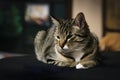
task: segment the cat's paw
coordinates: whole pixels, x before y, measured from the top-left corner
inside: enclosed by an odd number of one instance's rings
[[[76,69],[87,69],[87,68],[83,66],[83,65],[79,63],[79,64],[76,65]]]

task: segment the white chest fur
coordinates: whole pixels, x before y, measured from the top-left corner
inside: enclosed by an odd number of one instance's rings
[[[76,62],[79,62],[80,61],[84,54],[83,52],[75,52],[73,56],[74,56]]]

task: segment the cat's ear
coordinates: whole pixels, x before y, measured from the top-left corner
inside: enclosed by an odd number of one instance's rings
[[[50,17],[53,23],[57,26],[59,25],[59,24],[58,20],[54,18],[51,16]]]
[[[79,12],[75,18],[75,25],[81,28],[85,27],[87,25],[84,14],[81,12],[80,13]]]

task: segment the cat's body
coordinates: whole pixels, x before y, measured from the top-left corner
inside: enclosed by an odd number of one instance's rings
[[[35,50],[37,57],[37,59],[45,63],[52,64],[60,66],[75,67],[78,69],[82,68],[86,69],[87,68],[92,67],[98,64],[98,62],[97,60],[99,59],[98,42],[97,38],[90,32],[84,16],[83,13],[79,13],[76,17],[75,19],[67,20],[59,20],[59,21],[52,18],[52,20],[54,24],[48,31],[42,31],[38,32],[38,33],[35,39]]]

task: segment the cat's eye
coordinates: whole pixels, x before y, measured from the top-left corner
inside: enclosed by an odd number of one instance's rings
[[[60,39],[59,35],[58,37],[57,35],[57,39]]]

